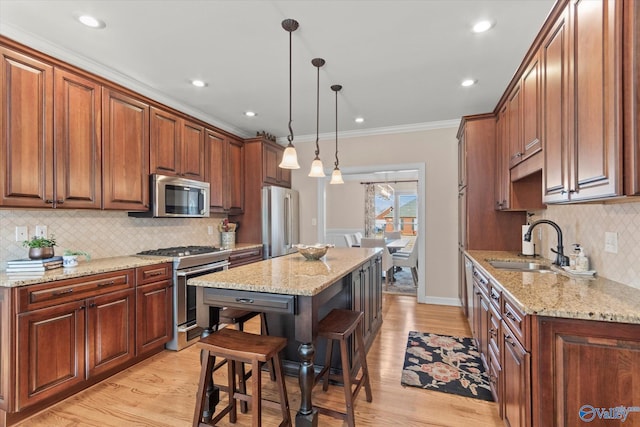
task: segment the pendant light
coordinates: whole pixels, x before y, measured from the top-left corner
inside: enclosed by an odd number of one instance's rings
[[[341,172],[339,168],[338,149],[338,92],[342,89],[342,85],[332,85],[331,88],[335,93],[335,101],[336,109],[335,107],[336,115],[336,135],[335,140],[336,144],[335,153],[335,167],[332,173],[330,184],[342,184],[344,183]]]
[[[319,149],[319,69],[325,64],[325,60],[321,58],[313,58],[312,63],[317,69],[317,115],[316,117],[317,121],[316,138],[315,145],[316,143],[315,157],[312,163],[310,173],[307,175],[310,177],[325,177],[325,175],[322,162],[319,157],[320,150]]]
[[[279,166],[280,168],[287,169],[299,169],[300,167],[298,163],[296,150],[293,144],[293,138],[294,140],[293,131],[291,126],[292,120],[292,52],[292,32],[296,30],[299,26],[299,23],[293,19],[286,19],[282,21],[282,28],[288,32],[289,32],[289,120],[288,124],[289,134],[287,138],[288,142],[288,145],[284,151],[283,158]]]

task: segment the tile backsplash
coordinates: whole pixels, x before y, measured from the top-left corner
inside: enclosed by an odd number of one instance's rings
[[[7,260],[27,257],[27,250],[21,243],[15,241],[15,227],[27,225],[29,238],[33,237],[36,225],[45,225],[49,236],[54,235],[57,241],[56,255],[61,255],[65,248],[88,251],[93,258],[99,258],[134,254],[143,250],[165,247],[188,245],[220,245],[220,237],[217,226],[226,216],[213,216],[209,218],[135,218],[127,216],[127,212],[115,211],[83,210],[0,210],[0,270],[5,269]],[[210,224],[214,231],[212,235],[207,234]]]
[[[569,253],[573,248],[572,244],[578,243],[582,246],[590,261],[590,269],[597,271],[598,275],[640,289],[640,202],[603,204],[548,205],[547,210],[537,211],[531,220],[548,219],[557,223],[562,230],[565,254]],[[544,258],[554,259],[555,255],[548,250],[557,246],[556,233],[553,228],[545,225],[540,225],[535,229],[542,228],[543,236],[540,246],[543,250],[536,249]],[[605,252],[605,232],[616,232],[618,239],[618,253],[611,253]],[[533,233],[537,236],[537,229]]]

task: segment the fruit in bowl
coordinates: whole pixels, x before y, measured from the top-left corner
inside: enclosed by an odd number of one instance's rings
[[[307,245],[301,244],[293,245],[293,247],[297,249],[299,253],[303,255],[307,260],[318,260],[326,254],[328,249],[335,246],[331,244],[324,244],[318,243],[313,245]]]

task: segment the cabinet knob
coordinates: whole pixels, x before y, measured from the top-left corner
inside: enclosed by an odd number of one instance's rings
[[[46,199],[45,202],[47,204],[53,204],[53,200],[49,199]]]
[[[56,204],[62,204],[64,203],[64,199],[58,199],[60,200],[56,200]]]

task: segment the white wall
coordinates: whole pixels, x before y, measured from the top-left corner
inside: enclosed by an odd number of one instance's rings
[[[360,181],[346,181],[341,185],[330,185],[326,194],[326,225],[327,229],[344,228],[351,228],[364,232],[364,186],[360,184]]]
[[[457,304],[457,142],[456,137],[457,127],[450,128],[361,137],[341,138],[339,147],[340,165],[344,168],[359,168],[381,165],[424,164],[426,175],[423,194],[419,194],[419,198],[423,198],[426,208],[425,212],[426,224],[423,234],[424,249],[420,253],[419,265],[424,272],[425,281],[424,294],[417,297],[420,302]],[[322,220],[324,213],[318,211],[318,197],[324,193],[316,178],[307,177],[316,146],[311,143],[297,143],[298,158],[301,168],[293,171],[293,187],[300,191],[301,242],[314,242],[318,241],[318,225],[312,225],[312,218]],[[325,172],[330,173],[332,169],[334,145],[321,140],[320,156],[325,163]],[[327,197],[326,219],[332,221],[336,214],[335,210],[345,212],[350,209],[350,201],[345,199],[343,205],[329,206]],[[353,217],[348,221],[357,221]],[[363,227],[360,222],[356,227]]]

